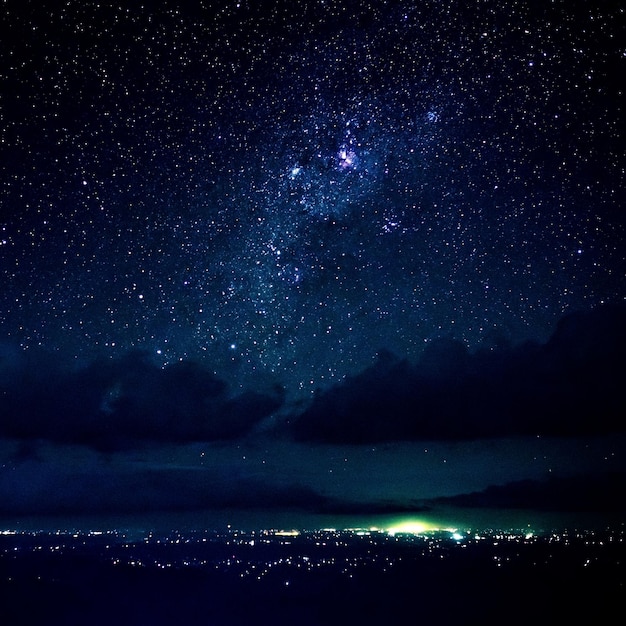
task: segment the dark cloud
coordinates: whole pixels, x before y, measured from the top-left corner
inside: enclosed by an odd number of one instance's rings
[[[297,439],[341,443],[359,443],[398,440],[437,439],[464,439],[542,434],[565,436],[623,431],[626,412],[626,308],[607,305],[590,312],[572,314],[563,318],[546,344],[528,343],[513,347],[503,344],[469,353],[463,344],[454,340],[440,339],[429,344],[416,365],[383,351],[374,365],[339,385],[319,393],[307,409],[289,421]]]
[[[614,473],[553,478],[542,481],[532,480],[522,480],[496,486],[491,486],[481,491],[433,500],[433,504],[449,504],[466,507],[479,507],[509,509],[528,509],[565,512],[617,512],[626,510],[623,495],[626,491],[626,473]]]
[[[251,477],[223,472],[188,468],[123,466],[90,461],[75,465],[31,458],[0,468],[0,514],[13,515],[57,514],[142,513],[157,511],[184,511],[226,509],[291,509],[323,514],[372,514],[424,510],[416,505],[398,505],[388,502],[355,502],[323,495],[309,487],[296,484],[276,485]]]
[[[23,439],[48,439],[53,441],[81,443],[96,447],[112,449],[142,440],[177,442],[200,440],[233,439],[243,435],[282,404],[281,390],[271,395],[254,392],[248,392],[232,397],[225,382],[195,362],[177,362],[164,368],[155,366],[143,352],[132,352],[119,359],[98,361],[72,369],[49,353],[32,353],[11,364],[6,357],[1,367],[0,391],[3,400],[0,409],[0,435]]]

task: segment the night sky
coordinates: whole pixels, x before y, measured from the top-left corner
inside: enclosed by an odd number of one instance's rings
[[[0,18],[0,372],[2,456],[0,483],[4,513],[90,510],[235,506],[286,505],[347,512],[349,502],[400,502],[479,491],[493,484],[571,476],[624,472],[625,257],[624,77],[626,73],[626,14],[619,2],[547,1],[322,1],[109,3],[4,1]],[[124,492],[145,495],[134,505]]]

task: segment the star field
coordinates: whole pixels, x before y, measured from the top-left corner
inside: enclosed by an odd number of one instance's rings
[[[619,3],[501,1],[461,2],[282,2],[160,3],[158,7],[96,2],[32,3],[9,0],[3,3],[1,58],[0,327],[3,341],[27,351],[40,347],[80,360],[144,349],[161,365],[184,359],[202,360],[237,387],[283,384],[292,396],[305,396],[369,365],[381,347],[414,360],[432,338],[449,337],[464,341],[470,349],[498,342],[546,338],[563,313],[624,300],[624,136],[625,14]]]

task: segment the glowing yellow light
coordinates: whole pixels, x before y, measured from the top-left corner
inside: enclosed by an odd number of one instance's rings
[[[400,534],[421,534],[429,530],[429,526],[424,522],[417,520],[404,520],[388,528],[387,529],[387,533],[391,535]]]
[[[274,533],[276,536],[287,537],[293,537],[297,536],[301,533],[300,532],[296,530],[281,530]]]

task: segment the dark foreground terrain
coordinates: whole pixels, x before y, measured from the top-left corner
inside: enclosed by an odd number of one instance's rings
[[[0,623],[6,626],[38,624],[80,625],[131,624],[235,625],[239,624],[358,625],[377,624],[478,624],[579,623],[618,623],[624,614],[626,591],[626,548],[624,527],[602,531],[568,531],[537,536],[499,532],[469,533],[433,532],[426,535],[392,535],[375,531],[255,532],[225,532],[171,533],[164,535],[115,532],[3,533],[0,537]]]

